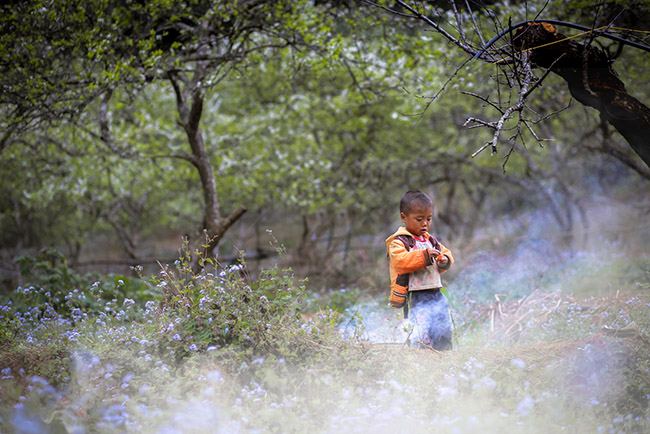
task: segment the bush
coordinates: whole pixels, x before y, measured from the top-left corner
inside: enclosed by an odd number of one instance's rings
[[[339,316],[333,312],[322,316],[317,321],[305,322],[302,316],[307,300],[304,283],[295,284],[291,269],[278,270],[277,266],[262,270],[256,279],[250,279],[243,256],[236,265],[224,267],[217,266],[213,273],[205,270],[197,274],[192,272],[189,255],[182,255],[172,268],[167,266],[162,269],[158,277],[151,280],[162,292],[159,309],[160,315],[154,322],[161,324],[159,347],[161,352],[172,354],[178,362],[193,352],[218,349],[228,353],[229,363],[235,365],[244,361],[250,361],[256,356],[273,357],[291,362],[304,362],[319,357],[322,352],[314,351],[315,346],[339,345],[341,341],[335,326]]]
[[[181,258],[150,281],[159,288],[159,300],[147,302],[143,310],[136,303],[123,305],[108,300],[101,311],[94,311],[71,322],[26,320],[13,350],[0,352],[0,386],[4,394],[0,407],[0,430],[10,432],[29,423],[38,431],[66,432],[216,432],[335,432],[361,426],[365,431],[458,432],[553,432],[563,430],[586,432],[648,432],[648,320],[649,295],[643,290],[633,297],[575,299],[565,294],[536,292],[522,301],[502,304],[503,317],[489,330],[489,316],[476,316],[478,326],[462,332],[457,351],[440,353],[392,344],[354,345],[335,332],[336,314],[325,313],[306,322],[304,309],[312,310],[301,281],[295,282],[290,270],[267,269],[254,279],[248,274],[243,259],[236,265],[193,273],[188,258]],[[348,309],[360,315],[380,309],[375,304],[368,309]],[[495,306],[491,304],[472,308],[486,313]],[[493,339],[500,331],[505,339]]]
[[[112,274],[102,275],[95,273],[80,274],[70,267],[64,255],[54,249],[44,249],[37,257],[29,255],[18,256],[15,260],[19,265],[21,274],[26,283],[1,301],[12,300],[14,311],[23,313],[31,309],[48,306],[55,312],[63,317],[70,319],[73,311],[87,313],[104,310],[106,301],[114,300],[118,303],[123,303],[125,299],[130,299],[142,306],[146,301],[154,299],[153,288],[143,279]]]

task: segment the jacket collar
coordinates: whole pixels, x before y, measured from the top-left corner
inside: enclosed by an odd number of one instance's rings
[[[398,228],[398,229],[395,233],[388,237],[385,241],[387,246],[391,243],[395,237],[402,235],[406,235],[411,237],[415,236],[407,230],[404,226],[402,226]],[[428,239],[429,239],[430,236],[428,232],[425,232],[424,237]]]

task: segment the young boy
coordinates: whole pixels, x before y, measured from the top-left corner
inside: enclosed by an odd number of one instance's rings
[[[409,191],[402,196],[400,203],[400,216],[405,225],[387,239],[386,244],[390,262],[391,293],[390,298],[391,307],[396,308],[404,307],[404,317],[411,315],[411,321],[416,325],[411,338],[417,345],[428,346],[438,350],[448,350],[452,348],[451,340],[452,330],[447,300],[439,289],[442,287],[440,273],[448,270],[454,261],[451,252],[428,233],[431,223],[433,211],[433,203],[427,195],[419,191]]]

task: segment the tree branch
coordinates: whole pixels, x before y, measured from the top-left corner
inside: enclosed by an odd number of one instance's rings
[[[399,4],[411,12],[414,16],[421,20],[425,22],[433,28],[450,42],[469,54],[473,55],[473,56],[477,54],[477,50],[476,50],[470,46],[465,44],[447,32],[441,27],[429,18],[401,0],[396,0]]]
[[[108,106],[113,94],[113,89],[107,89],[102,98],[100,104],[99,114],[100,136],[101,141],[106,144],[109,149],[114,153],[124,158],[127,157],[127,152],[123,149],[117,147],[111,134],[111,127],[108,112]]]
[[[176,97],[177,110],[179,114],[180,120],[182,124],[187,124],[187,118],[189,115],[189,110],[186,103],[184,94],[180,86],[179,81],[180,80],[178,71],[168,71],[167,75],[171,83],[175,93]]]
[[[503,110],[497,105],[493,102],[489,100],[489,95],[488,97],[484,97],[475,93],[467,91],[461,91],[462,94],[465,94],[474,97],[483,101],[491,106],[503,114]],[[468,118],[468,122],[469,120],[470,119],[475,119],[473,118]]]

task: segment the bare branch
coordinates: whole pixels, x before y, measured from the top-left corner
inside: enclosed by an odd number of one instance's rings
[[[472,159],[473,158],[477,156],[479,154],[489,146],[493,143],[490,142],[488,142],[478,149],[478,150],[471,154]]]
[[[484,97],[475,93],[467,91],[461,91],[462,94],[466,94],[467,95],[472,96],[483,101],[491,106],[497,110],[501,113],[503,113],[503,110],[497,105],[493,102],[489,100],[489,95],[488,97]],[[474,118],[468,118],[468,122],[469,120]]]
[[[368,0],[362,0],[363,2],[367,4],[387,11],[391,13],[392,14],[403,17],[404,18],[415,19],[418,18],[411,15],[403,13],[379,4],[375,2]]]
[[[494,129],[493,137],[491,141],[484,145],[472,154],[473,158],[489,146],[491,147],[491,155],[496,153],[499,136],[504,127],[505,122],[510,119],[513,113],[522,111],[525,106],[525,98],[527,95],[530,84],[534,77],[530,63],[528,60],[528,53],[525,52],[521,54],[521,65],[524,71],[524,75],[520,82],[521,84],[518,101],[503,111],[499,120],[495,123],[483,122],[484,125]],[[521,135],[520,129],[521,119],[516,128],[515,138]],[[511,136],[510,141],[514,140]],[[472,118],[474,122],[478,121]]]
[[[485,42],[483,37],[472,12],[472,10],[470,4],[468,0],[465,0],[466,6],[468,9],[469,14],[471,18],[475,29],[478,36],[481,41],[482,46],[485,46]]]
[[[523,124],[526,126],[529,131],[533,136],[540,146],[541,147],[543,147],[543,141],[548,141],[552,139],[540,139],[536,133],[531,126],[530,126],[528,121],[526,120],[522,120]]]
[[[476,55],[478,51],[454,37],[433,21],[425,15],[415,9],[401,0],[396,0],[398,3],[411,12],[414,16],[427,23],[450,42],[460,48],[464,51],[472,55]]]
[[[523,97],[525,99],[538,87],[539,87],[544,80],[551,72],[556,63],[560,61],[565,55],[565,53],[563,53],[549,66],[551,67],[547,68],[543,75],[538,79],[536,81],[533,85],[526,93]]]
[[[467,127],[471,129],[483,126],[489,128],[496,129],[496,125],[494,122],[490,122],[484,121],[480,119],[472,117],[468,117],[466,121],[463,123],[463,127]],[[471,123],[476,123],[480,125],[474,125],[470,126]]]
[[[422,116],[426,112],[429,107],[442,93],[446,88],[446,87],[458,74],[473,58],[468,58],[459,66],[455,70],[447,79],[438,91],[431,97],[421,97],[424,98],[428,98],[429,100],[422,111],[419,113],[414,115],[404,114],[406,116]]]
[[[451,0],[452,8],[456,19],[457,25],[458,30],[462,41],[466,44],[468,43],[467,38],[463,29],[461,16],[458,11],[455,0]]]
[[[572,100],[573,99],[570,99],[566,106],[563,107],[544,116],[536,120],[532,120],[530,121],[534,124],[538,124],[570,108]]]

